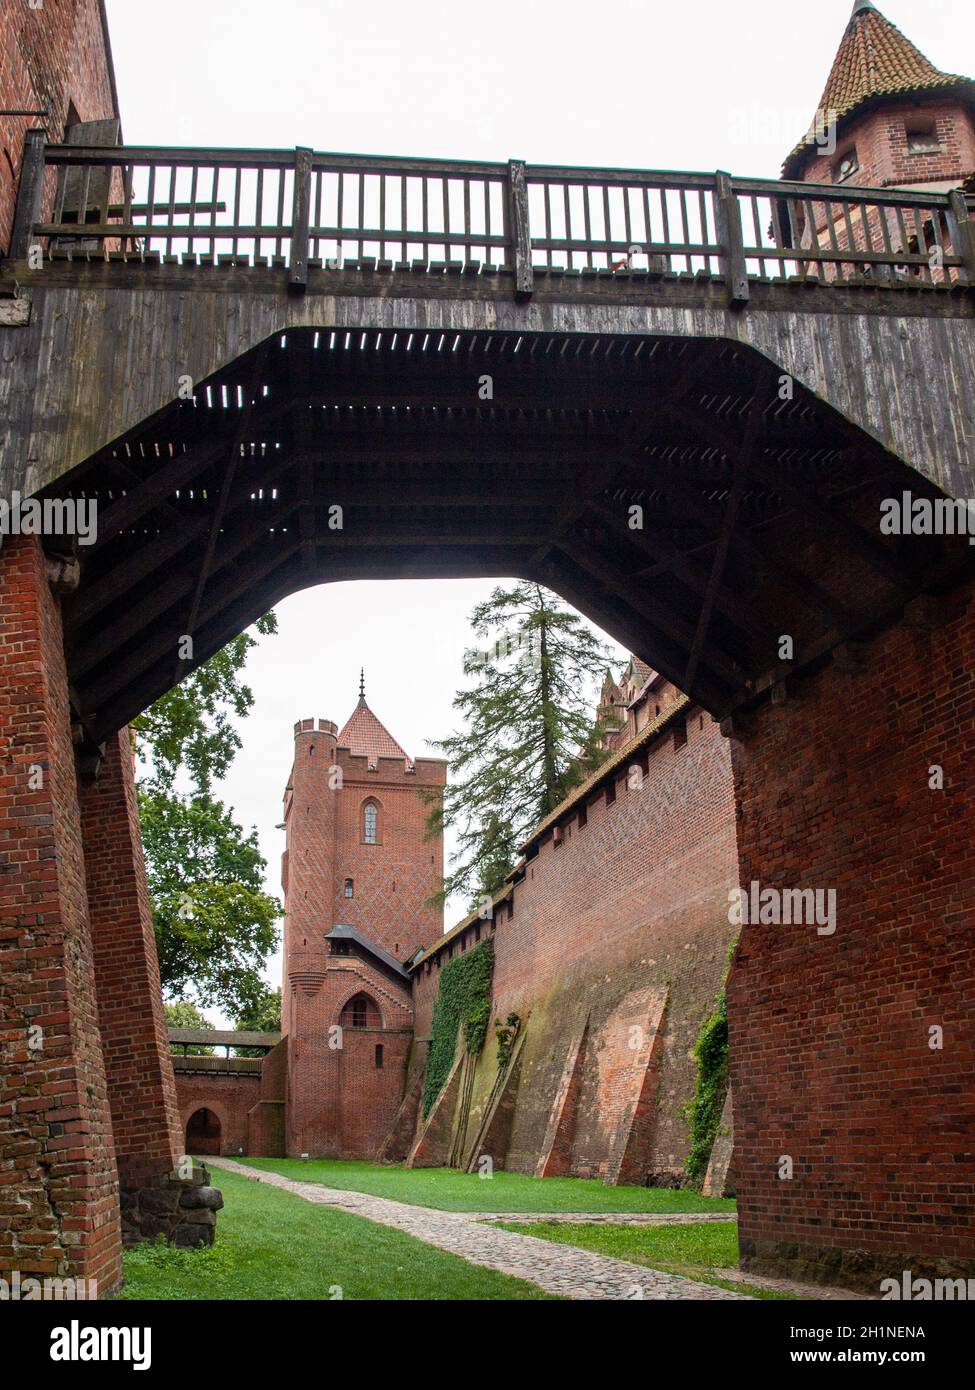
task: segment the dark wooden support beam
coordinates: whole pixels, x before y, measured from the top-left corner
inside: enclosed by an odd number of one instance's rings
[[[752,403],[749,418],[741,448],[735,457],[732,487],[727,497],[713,561],[699,615],[693,643],[688,658],[686,689],[692,687],[698,663],[704,650],[712,614],[723,579],[730,545],[736,526],[744,487],[748,477],[756,440],[763,422],[763,410],[760,382],[759,391]]]
[[[96,552],[153,510],[196,477],[228,450],[228,440],[205,441],[170,459],[162,462],[145,481],[107,508],[99,517],[97,540],[88,549],[90,555]]]
[[[569,542],[561,542],[558,548],[612,592],[625,595],[625,602],[686,653],[691,648],[694,638],[694,629],[689,622],[665,605],[656,601],[648,593],[638,592],[628,576],[589,547],[574,539]],[[706,664],[732,687],[744,685],[747,679],[746,673],[736,660],[713,643],[707,653]],[[684,690],[682,672],[678,686]]]
[[[173,658],[178,649],[178,640],[182,633],[177,623],[153,628],[145,641],[129,652],[101,676],[89,683],[78,681],[78,690],[83,709],[93,711],[96,723],[103,707],[113,702],[133,679],[138,680],[139,673],[153,666],[168,656],[171,675],[156,688],[161,693],[172,687]],[[250,588],[254,587],[296,553],[300,543],[296,537],[274,553],[264,552],[261,561],[256,556],[243,565],[238,564],[224,579],[210,588],[198,615],[198,625],[201,630]],[[183,675],[200,665],[198,643],[195,639],[193,657],[182,670]]]
[[[105,614],[95,632],[77,641],[72,630],[69,635],[72,674],[80,679],[117,653],[122,653],[121,660],[125,662],[124,651],[126,644],[143,631],[148,629],[186,596],[195,592],[199,580],[190,571],[178,569],[170,572],[140,601],[123,606],[114,622]],[[283,506],[272,519],[262,516],[224,536],[219,549],[214,553],[209,571],[211,577],[219,573],[247,550],[260,544],[263,551],[273,555],[271,529],[283,527],[297,508],[297,499]],[[130,590],[125,562],[112,575],[118,595]],[[285,549],[292,543],[288,533],[281,530],[277,550]]]
[[[558,593],[629,650],[651,663],[659,673],[679,688],[685,664],[684,654],[678,646],[643,622],[624,600],[617,596],[608,602],[589,586],[580,583],[563,556],[556,554],[540,565],[530,576]],[[727,686],[699,675],[695,699],[712,713],[728,706]]]

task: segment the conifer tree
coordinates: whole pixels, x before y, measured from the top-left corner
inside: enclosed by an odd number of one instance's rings
[[[466,726],[436,745],[449,761],[451,771],[442,807],[431,812],[431,828],[456,827],[459,840],[444,883],[443,898],[457,892],[468,894],[473,903],[499,890],[514,862],[518,846],[536,822],[548,815],[606,754],[599,745],[608,728],[592,714],[595,689],[610,656],[609,649],[580,615],[539,584],[521,581],[509,589],[498,588],[470,614],[478,647],[465,652],[464,673],[474,684],[458,693],[453,703]]]

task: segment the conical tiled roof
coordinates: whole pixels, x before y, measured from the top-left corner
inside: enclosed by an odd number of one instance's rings
[[[337,745],[343,747],[348,747],[353,754],[364,755],[371,760],[381,757],[395,757],[410,760],[406,753],[368,706],[364,696],[360,696],[356,707],[338,736]]]
[[[782,172],[785,179],[799,176],[804,155],[814,150],[817,132],[832,118],[841,124],[859,110],[879,99],[961,86],[975,99],[975,84],[970,79],[940,71],[868,0],[857,0],[831,71],[810,130],[785,161]]]

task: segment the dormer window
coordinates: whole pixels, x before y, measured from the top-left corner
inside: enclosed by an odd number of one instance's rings
[[[856,148],[852,146],[837,158],[833,166],[833,183],[842,183],[848,181],[860,172],[860,164]]]

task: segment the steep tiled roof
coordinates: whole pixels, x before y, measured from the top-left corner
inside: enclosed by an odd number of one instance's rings
[[[395,757],[409,760],[408,756],[368,706],[364,697],[360,697],[355,709],[338,736],[337,743],[339,747],[348,747],[353,754],[364,755],[371,759],[382,757]]]
[[[857,0],[809,132],[790,154],[783,167],[783,177],[792,179],[800,173],[803,155],[814,149],[816,133],[833,113],[840,124],[863,107],[879,98],[898,96],[961,85],[975,98],[975,84],[969,79],[940,71],[868,0]]]

